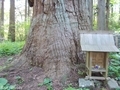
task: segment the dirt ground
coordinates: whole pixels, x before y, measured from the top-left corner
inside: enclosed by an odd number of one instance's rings
[[[39,67],[33,67],[29,66],[29,67],[23,69],[19,68],[20,69],[13,68],[10,70],[6,69],[0,72],[0,77],[4,77],[4,78],[8,79],[9,83],[13,85],[16,85],[17,90],[47,90],[47,87],[45,85],[38,87],[38,84],[43,83],[43,80],[48,76],[45,76],[44,71]],[[66,77],[61,80],[57,80],[57,79],[53,81],[52,80],[52,85],[54,89],[55,90],[63,90],[64,86],[65,87],[67,86],[65,85],[72,84],[75,86],[77,86],[78,75],[75,75],[75,72],[71,72],[71,75],[69,75],[69,78]],[[10,58],[15,57],[13,56],[11,57],[4,57],[0,58],[0,66],[4,65],[6,61],[8,61]],[[18,79],[18,76],[21,80],[22,81],[18,81],[17,77]],[[69,82],[72,81],[73,81],[73,82]],[[74,78],[73,76],[74,74]],[[72,83],[74,82],[74,84]],[[74,80],[71,80],[72,79]]]
[[[44,72],[41,68],[37,67],[33,67],[29,66],[29,67],[23,69],[19,68],[20,69],[15,68],[9,69],[11,70],[6,69],[0,72],[0,77],[4,77],[4,78],[8,79],[9,83],[13,85],[16,85],[16,90],[47,90],[47,87],[45,85],[39,86],[37,85],[44,82],[42,81],[48,76],[45,76]],[[78,87],[78,79],[84,77],[84,75],[79,76],[81,75],[77,74],[76,73],[78,72],[78,68],[76,69],[71,70],[71,72],[68,77],[66,77],[60,80],[56,79],[52,81],[52,86],[54,89],[55,90],[65,90],[63,89],[69,85],[71,85],[75,87]],[[4,57],[0,58],[0,66],[4,65],[5,63],[5,62],[14,57],[15,56],[10,56],[12,57]],[[109,90],[107,89],[106,88],[103,82],[102,82],[104,89],[97,89],[97,88],[93,90]],[[84,71],[84,68],[82,68],[80,69]]]

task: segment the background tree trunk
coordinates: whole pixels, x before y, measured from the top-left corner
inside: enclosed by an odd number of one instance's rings
[[[113,6],[114,6],[111,2],[110,11],[110,18],[111,18],[110,23],[112,26],[113,22],[113,17],[114,11]]]
[[[110,6],[110,0],[107,0],[106,3],[106,30],[109,30],[109,21],[110,9],[109,4]]]
[[[4,0],[0,0],[0,37],[4,38]]]
[[[82,30],[89,30],[90,28],[90,22],[88,17],[86,13],[88,12],[88,9],[86,7],[86,0],[34,0],[33,13],[33,17],[29,34],[26,44],[23,50],[19,61],[19,65],[23,63],[25,63],[21,61],[27,60],[31,65],[38,66],[42,67],[45,71],[46,75],[52,78],[58,77],[59,78],[63,76],[68,74],[73,66],[74,66],[74,63],[77,63],[81,58],[80,54],[79,35],[79,31]]]
[[[93,1],[93,29],[96,29],[95,25],[97,20],[97,15],[98,13],[97,14],[98,10],[97,11],[98,6],[97,5],[98,1],[94,0]]]
[[[8,39],[9,41],[10,39],[13,43],[15,40],[15,0],[10,0],[10,15],[9,26]]]
[[[118,21],[120,24],[120,0],[119,1],[119,17]]]
[[[29,0],[25,0],[25,23],[27,19],[27,11],[28,13],[27,6],[28,8],[27,4],[27,1]]]
[[[105,15],[105,0],[98,0],[98,18],[97,22],[98,26],[98,30],[105,30],[106,27],[105,18],[106,20]]]
[[[31,14],[31,10],[29,6],[27,7],[28,11],[28,17],[32,17],[30,16]]]
[[[28,0],[25,0],[25,28],[24,26],[25,32],[25,40],[27,36],[27,33],[26,26],[28,22],[27,21],[29,16],[28,15]]]
[[[88,13],[90,21],[91,30],[93,30],[93,0],[87,0],[88,9],[89,13]]]

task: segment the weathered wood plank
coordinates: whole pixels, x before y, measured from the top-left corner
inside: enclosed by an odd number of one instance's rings
[[[107,80],[105,79],[109,80],[110,78],[111,77],[104,78],[106,77],[97,77],[93,76],[91,77],[87,76],[84,78],[88,79],[92,79],[103,80]]]

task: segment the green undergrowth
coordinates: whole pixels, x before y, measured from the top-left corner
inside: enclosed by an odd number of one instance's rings
[[[0,78],[0,90],[15,90],[15,85],[11,85],[6,78]]]
[[[52,84],[52,79],[51,79],[47,77],[45,79],[44,77],[43,83],[39,83],[38,86],[38,87],[45,86],[47,87],[47,90],[54,90]],[[63,89],[64,90],[91,90],[88,88],[78,88],[78,89],[71,86],[72,85],[67,85],[69,86]]]
[[[47,90],[54,90],[52,86],[52,79],[51,79],[48,77],[44,78],[44,79],[43,83],[39,83],[38,86],[38,87],[45,86],[47,87]]]
[[[12,42],[7,41],[0,43],[0,57],[5,56],[9,56],[13,55],[18,54],[21,52],[25,42]]]
[[[76,89],[72,87],[69,87],[63,90],[91,90],[87,88],[82,88]]]
[[[83,88],[77,88],[71,86],[71,85],[67,85],[69,86],[63,90],[90,90],[90,89],[85,87]]]
[[[110,77],[115,78],[120,80],[120,53],[111,53],[109,57],[110,57],[110,61],[108,71],[109,71],[108,74]]]

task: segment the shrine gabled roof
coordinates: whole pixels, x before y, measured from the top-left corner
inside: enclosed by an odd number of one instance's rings
[[[119,52],[119,50],[115,45],[114,38],[112,34],[94,34],[96,33],[92,34],[87,34],[89,33],[85,34],[80,34],[80,42],[82,51],[91,51],[106,52]]]

